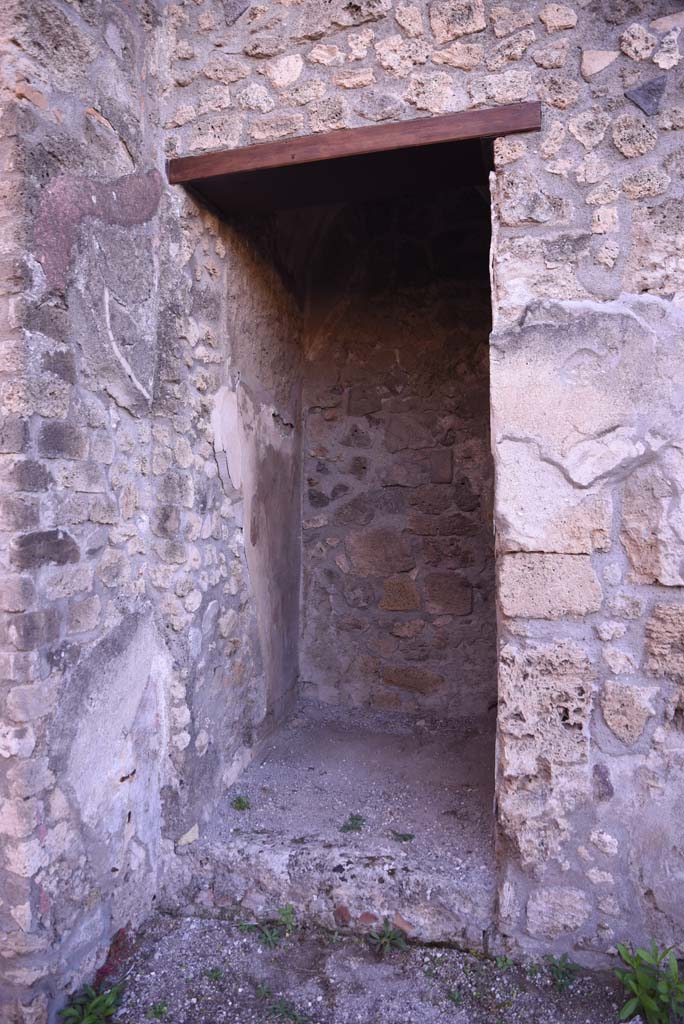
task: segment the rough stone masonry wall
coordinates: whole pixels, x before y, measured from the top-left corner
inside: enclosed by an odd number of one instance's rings
[[[114,929],[144,912],[155,889],[160,852],[188,830],[253,748],[278,679],[267,680],[259,637],[264,611],[289,611],[249,570],[243,529],[242,446],[248,471],[260,434],[229,424],[243,402],[233,348],[242,337],[249,393],[258,392],[264,456],[289,444],[292,485],[296,474],[296,357],[285,358],[299,327],[289,298],[245,234],[222,226],[163,180],[163,149],[178,153],[533,98],[543,101],[543,131],[496,144],[491,371],[499,581],[499,931],[535,952],[567,948],[591,961],[622,937],[683,941],[681,795],[684,775],[681,510],[682,186],[681,15],[674,0],[576,0],[571,4],[466,1],[296,0],[259,4],[241,0],[185,0],[177,4],[39,0],[5,7],[2,143],[3,234],[2,407],[2,814],[1,948],[6,1018],[38,1022],[95,965]],[[279,656],[292,676],[294,645],[285,640]],[[288,365],[294,372],[280,387],[271,371]],[[262,345],[245,343],[255,317]]]
[[[4,56],[12,70],[3,92],[4,275],[1,456],[2,514],[0,796],[0,1019],[40,1022],[103,961],[113,933],[140,921],[149,910],[177,840],[189,839],[289,703],[297,671],[298,611],[277,592],[297,593],[299,555],[298,318],[276,275],[244,234],[239,239],[182,194],[164,187],[157,61],[166,26],[154,4],[40,2],[5,12]]]
[[[454,720],[477,716],[494,726],[496,698],[496,655],[488,371],[490,300],[488,277],[489,197],[486,190],[462,189],[433,200],[420,197],[349,207],[334,219],[312,261],[305,325],[303,464],[304,487],[301,675],[304,694],[326,702],[444,716]]]

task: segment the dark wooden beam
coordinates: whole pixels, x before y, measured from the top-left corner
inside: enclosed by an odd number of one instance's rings
[[[443,143],[487,138],[539,129],[541,125],[541,106],[539,102],[523,102],[494,108],[480,109],[366,127],[347,129],[187,157],[173,158],[168,163],[168,177],[171,184],[197,184],[208,179],[253,172],[305,165],[346,158],[437,145]]]

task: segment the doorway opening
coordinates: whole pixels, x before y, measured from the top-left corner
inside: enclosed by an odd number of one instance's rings
[[[489,437],[490,215],[487,151],[470,143],[467,161],[429,159],[440,174],[422,180],[416,165],[381,195],[335,196],[335,202],[280,211],[251,235],[268,234],[270,254],[300,309],[298,456],[301,468],[301,547],[299,595],[282,594],[281,602],[299,600],[298,675],[294,713],[281,722],[230,790],[197,850],[204,905],[239,902],[258,916],[290,903],[298,912],[325,925],[371,927],[386,917],[424,940],[462,940],[481,947],[493,922],[496,883],[493,818],[497,703],[493,474]]]

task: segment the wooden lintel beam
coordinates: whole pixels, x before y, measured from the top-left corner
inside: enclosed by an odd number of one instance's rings
[[[343,158],[480,138],[484,139],[541,129],[541,103],[533,101],[403,121],[389,124],[347,129],[187,157],[173,158],[166,165],[170,184],[194,183],[214,178]]]

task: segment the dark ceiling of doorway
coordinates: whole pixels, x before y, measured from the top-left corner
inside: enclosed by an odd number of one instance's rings
[[[538,130],[541,126],[541,108],[539,102],[527,102],[368,127],[354,128],[169,160],[168,177],[171,184],[182,184],[217,212],[230,215],[245,211],[268,211],[324,204],[383,198],[400,194],[429,193],[459,185],[486,185],[491,167],[490,140],[498,136]]]

